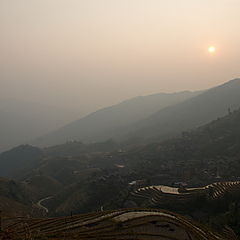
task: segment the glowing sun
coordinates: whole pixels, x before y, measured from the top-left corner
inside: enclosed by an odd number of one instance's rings
[[[208,46],[208,52],[212,54],[215,53],[216,49],[214,46],[210,46],[209,48]]]

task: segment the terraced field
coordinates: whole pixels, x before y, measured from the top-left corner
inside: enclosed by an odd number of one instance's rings
[[[203,187],[195,188],[176,188],[164,186],[160,185],[161,186],[152,186],[140,188],[131,194],[135,197],[145,199],[154,205],[162,204],[172,202],[186,202],[201,198],[202,197],[209,201],[219,200],[219,199],[223,198],[227,195],[232,196],[236,196],[236,195],[240,196],[240,181],[236,181],[232,182],[219,182],[208,185]]]
[[[162,210],[144,209],[125,209],[121,210],[92,213],[88,214],[58,218],[38,219],[23,218],[9,219],[3,219],[3,230],[0,234],[0,239],[3,240],[7,239],[16,240],[29,240],[42,239],[61,240],[65,239],[70,240],[76,239],[83,240],[91,239],[102,240],[134,240],[146,240],[144,239],[159,240],[232,240],[237,239],[234,233],[229,229],[224,230],[224,235],[220,235],[212,232],[207,229],[192,222],[177,214]]]

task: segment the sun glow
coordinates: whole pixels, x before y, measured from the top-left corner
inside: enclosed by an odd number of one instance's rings
[[[210,46],[208,49],[208,52],[212,54],[215,53],[216,49],[214,46]]]

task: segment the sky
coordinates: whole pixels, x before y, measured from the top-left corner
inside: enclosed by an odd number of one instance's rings
[[[12,98],[36,102],[76,110],[81,116],[105,106],[111,105],[132,97],[160,92],[173,92],[187,90],[196,90],[209,88],[240,76],[240,0],[107,0],[0,0],[0,98]],[[217,49],[213,55],[208,52],[208,46],[213,46]]]

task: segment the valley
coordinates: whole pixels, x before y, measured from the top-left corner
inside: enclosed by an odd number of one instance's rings
[[[0,240],[240,240],[240,31],[240,0],[203,0],[199,1],[185,0],[100,0],[0,0],[0,27],[1,31],[0,46]]]
[[[185,215],[201,224],[206,223],[217,232],[227,224],[239,235],[239,222],[240,216],[238,203],[240,195],[240,188],[237,187],[233,195],[230,190],[220,194],[226,184],[230,188],[240,181],[240,166],[239,162],[240,156],[240,109],[225,106],[235,106],[230,103],[224,106],[225,116],[219,116],[208,123],[187,129],[183,126],[181,133],[164,140],[160,135],[153,141],[134,141],[134,139],[118,141],[111,139],[102,142],[86,143],[74,140],[62,144],[41,148],[28,145],[22,145],[0,154],[0,172],[2,176],[0,192],[0,206],[3,211],[3,216],[28,216],[40,218],[53,217],[57,218],[67,216],[120,209],[147,208],[163,209]],[[209,201],[211,186],[219,186],[215,196],[222,196],[213,201]],[[187,100],[186,105],[194,100]],[[235,81],[229,85],[240,83]],[[10,211],[7,206],[15,210]],[[169,111],[167,107],[165,111]]]

